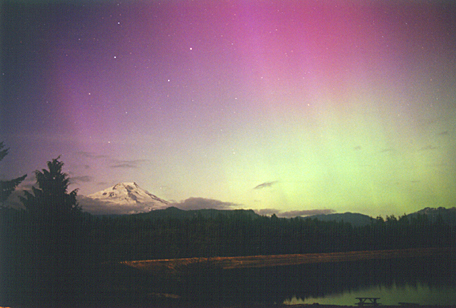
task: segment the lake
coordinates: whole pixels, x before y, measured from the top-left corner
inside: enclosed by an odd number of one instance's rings
[[[287,266],[252,268],[223,269],[202,263],[201,267],[193,268],[175,275],[166,275],[162,273],[153,274],[120,264],[100,267],[98,286],[93,294],[82,300],[93,306],[108,306],[115,305],[120,307],[145,306],[205,307],[210,306],[242,306],[288,304],[313,304],[354,305],[357,297],[380,297],[379,303],[386,305],[396,305],[400,302],[417,303],[423,305],[456,305],[456,258],[450,254],[442,254],[429,257],[415,257],[327,263],[317,263]]]
[[[327,288],[320,294],[314,294],[305,291],[313,288],[304,288],[299,292],[288,297],[283,303],[288,304],[311,304],[315,303],[324,304],[353,305],[358,297],[380,297],[379,302],[384,305],[396,305],[400,302],[417,303],[423,305],[456,305],[456,287],[455,260],[450,256],[438,256],[425,258],[412,258],[385,260],[376,260],[364,262],[346,263],[342,265],[337,263],[327,266],[318,266],[309,272],[318,275],[318,271],[328,276],[330,280],[337,281],[332,288]],[[323,280],[312,276],[312,280],[318,288],[324,289],[323,284],[327,283]],[[339,284],[341,280],[345,282],[345,287]],[[301,274],[306,275],[305,268]]]
[[[396,305],[400,302],[417,303],[423,305],[456,305],[456,285],[455,260],[450,256],[439,256],[432,257],[405,258],[396,259],[330,263],[308,264],[296,266],[283,266],[268,268],[261,268],[239,269],[219,271],[210,271],[191,276],[175,284],[169,292],[179,295],[184,303],[191,303],[211,305],[239,305],[262,304],[317,304],[354,305],[357,297],[380,297],[379,302],[384,305]]]
[[[389,286],[383,286],[379,285],[351,290],[347,290],[341,293],[329,294],[319,297],[309,297],[305,299],[301,299],[294,296],[290,299],[285,300],[284,304],[292,305],[297,304],[311,304],[315,303],[324,304],[351,305],[357,302],[356,297],[376,297],[380,298],[379,303],[386,305],[396,305],[400,302],[417,303],[424,305],[455,305],[456,301],[456,288],[453,286],[441,286],[434,288],[425,283],[420,283],[416,285],[398,285],[394,284]]]

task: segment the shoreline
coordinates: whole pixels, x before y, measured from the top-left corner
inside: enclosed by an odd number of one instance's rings
[[[202,267],[226,270],[234,269],[267,267],[286,266],[315,263],[344,262],[379,259],[407,258],[418,257],[423,257],[454,253],[454,249],[449,248],[425,248],[407,249],[385,250],[359,251],[324,253],[294,254],[286,255],[264,255],[250,256],[228,257],[204,257],[148,260],[126,261],[118,262],[120,264],[153,274],[162,274],[166,273],[171,274],[177,274],[183,272],[192,267],[202,268]]]

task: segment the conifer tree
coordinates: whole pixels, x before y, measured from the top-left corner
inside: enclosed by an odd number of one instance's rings
[[[0,205],[4,205],[2,204],[7,200],[10,195],[21,182],[25,179],[27,175],[23,175],[23,176],[10,180],[0,180]],[[8,148],[5,148],[4,142],[0,142],[0,161],[8,154],[9,150]]]
[[[4,206],[5,202],[18,185],[24,180],[27,175],[22,176],[11,180],[0,180],[0,305],[2,305],[13,299],[15,295],[14,294],[19,289],[17,281],[15,276],[18,276],[17,266],[18,264],[17,260],[20,258],[21,254],[17,246],[20,238],[19,234],[21,229],[19,221],[20,219],[20,212]],[[9,149],[5,147],[4,143],[0,141],[0,162],[8,154]]]
[[[76,199],[77,189],[74,190],[68,193],[69,179],[67,174],[62,172],[63,162],[59,161],[60,157],[58,157],[47,163],[49,170],[44,169],[35,171],[35,174],[38,188],[36,187],[32,187],[32,192],[26,191],[23,197],[20,198],[27,211],[36,218],[47,220],[49,219],[56,220],[67,218],[81,212],[81,210]]]
[[[29,258],[26,262],[29,267],[31,274],[29,293],[31,301],[37,299],[50,304],[57,304],[67,301],[71,302],[74,296],[84,288],[84,268],[88,263],[87,255],[89,246],[87,229],[84,223],[82,212],[76,200],[77,190],[68,192],[69,180],[68,175],[62,171],[63,164],[58,157],[46,163],[49,168],[35,171],[37,187],[33,187],[31,192],[27,191],[20,198],[26,210],[28,239],[30,248],[27,253]]]

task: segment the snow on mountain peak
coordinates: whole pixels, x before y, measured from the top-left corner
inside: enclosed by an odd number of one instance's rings
[[[128,190],[141,189],[137,183],[135,182],[122,182],[117,184],[112,187],[113,190],[120,189],[124,188]]]
[[[84,203],[87,204],[87,208],[96,206],[98,208],[102,207],[106,209],[107,212],[115,212],[119,214],[127,214],[144,212],[148,212],[153,210],[165,208],[169,206],[169,202],[158,197],[141,188],[136,182],[121,182],[111,187],[89,195],[84,199]],[[96,211],[96,212],[100,212],[101,209]]]

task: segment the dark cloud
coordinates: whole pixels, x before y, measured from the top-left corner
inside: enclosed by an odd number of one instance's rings
[[[120,168],[135,169],[139,168],[141,164],[147,161],[148,160],[142,159],[138,159],[136,160],[126,160],[116,161],[114,165],[111,165],[111,168]]]
[[[361,146],[358,146],[354,147],[354,150],[360,150],[363,148]]]
[[[281,212],[277,216],[289,218],[300,216],[308,216],[324,214],[331,214],[335,212],[335,210],[329,209],[316,209],[312,210],[300,210]]]
[[[254,189],[261,189],[265,188],[270,187],[278,182],[276,181],[273,181],[269,182],[265,182],[261,184],[260,184],[253,188]]]
[[[90,176],[71,176],[70,180],[71,184],[74,184],[82,182],[86,183],[89,182],[90,182],[94,179]]]
[[[138,165],[129,163],[119,163],[121,164],[112,165],[111,168],[120,168],[133,169],[137,169],[138,167]]]
[[[219,200],[211,199],[197,197],[193,197],[176,203],[171,204],[171,206],[174,206],[183,210],[188,210],[211,209],[224,209],[222,210],[230,209],[234,206],[238,206],[238,204],[228,202],[224,202]]]
[[[266,216],[270,216],[270,215],[279,213],[280,211],[276,209],[262,209],[258,210],[255,210],[256,213],[260,215]]]
[[[83,151],[79,151],[78,153],[77,151],[77,154],[86,158],[97,159],[103,158],[107,158],[107,156],[105,155],[98,155],[94,153],[90,152]]]
[[[263,209],[255,211],[257,214],[262,215],[271,216],[269,215],[275,214],[279,217],[289,218],[293,218],[299,216],[308,216],[324,214],[331,214],[335,212],[334,210],[330,209],[323,209],[303,210],[287,211],[283,212],[279,210],[275,209]]]

